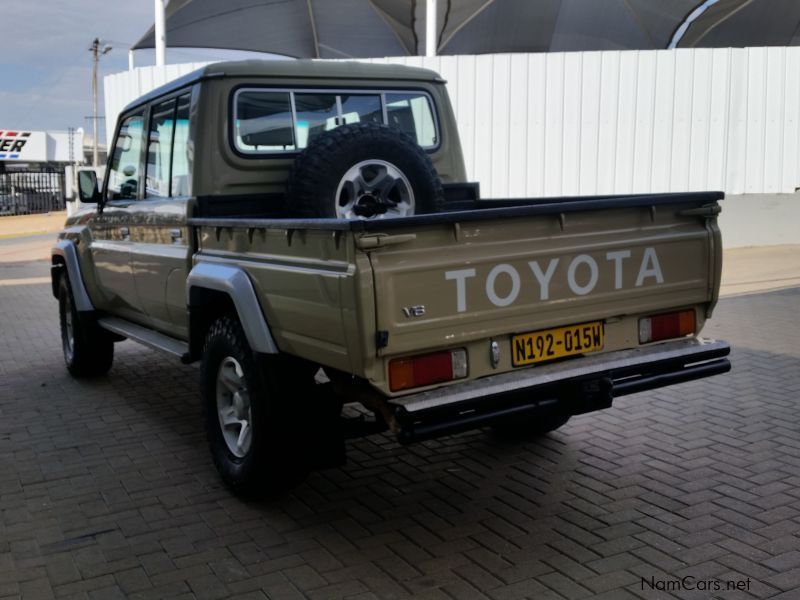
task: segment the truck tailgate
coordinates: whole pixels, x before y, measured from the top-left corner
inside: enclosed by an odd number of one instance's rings
[[[451,347],[474,340],[600,320],[685,306],[714,305],[718,288],[720,241],[712,206],[701,207],[677,201],[669,204],[634,203],[589,210],[551,210],[538,213],[501,215],[489,210],[485,219],[454,220],[386,234],[385,245],[368,251],[374,276],[379,353],[385,356],[431,348]]]

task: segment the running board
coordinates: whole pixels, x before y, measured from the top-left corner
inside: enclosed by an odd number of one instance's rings
[[[100,326],[107,330],[125,337],[149,347],[169,353],[182,359],[188,352],[189,347],[187,343],[154,331],[147,328],[116,317],[102,317],[97,321]]]

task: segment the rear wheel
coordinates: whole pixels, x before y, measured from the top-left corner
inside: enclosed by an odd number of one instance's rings
[[[113,339],[110,334],[101,328],[89,317],[81,317],[75,306],[74,298],[67,274],[65,273],[60,277],[59,286],[59,312],[62,347],[65,363],[70,374],[76,377],[87,377],[103,375],[109,371],[113,363],[114,349]]]
[[[213,460],[224,482],[236,492],[245,494],[278,492],[299,481],[304,473],[301,462],[292,450],[291,424],[281,405],[281,380],[270,357],[259,357],[250,350],[243,328],[236,317],[229,315],[220,318],[212,325],[207,335],[201,367],[201,382],[207,434]]]

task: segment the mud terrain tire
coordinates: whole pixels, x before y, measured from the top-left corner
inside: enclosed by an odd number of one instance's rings
[[[83,316],[77,311],[71,286],[67,274],[63,272],[59,281],[59,317],[63,354],[66,366],[70,374],[75,377],[93,377],[106,374],[112,366],[114,354],[114,344],[111,334],[99,327],[90,316]]]
[[[338,127],[316,137],[296,159],[287,182],[286,208],[288,217],[363,219],[398,217],[437,212],[443,209],[444,197],[442,183],[428,154],[410,136],[395,128],[375,123],[358,123]]]

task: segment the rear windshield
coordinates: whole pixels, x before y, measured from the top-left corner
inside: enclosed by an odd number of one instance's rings
[[[273,90],[261,89],[240,89],[235,95],[233,121],[234,141],[237,151],[248,154],[261,154],[295,152],[304,148],[318,135],[341,125],[362,122],[384,123],[399,129],[411,136],[422,148],[432,149],[439,145],[438,129],[431,99],[426,93],[418,91],[334,91]]]

